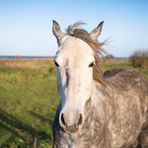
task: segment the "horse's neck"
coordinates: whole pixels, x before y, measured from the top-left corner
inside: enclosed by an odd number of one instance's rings
[[[85,106],[85,113],[84,113],[86,116],[86,120],[90,120],[92,122],[98,122],[99,125],[99,122],[104,122],[105,118],[104,120],[105,114],[105,103],[104,105],[105,99],[105,95],[104,97],[102,90],[103,92],[103,87],[101,85],[94,83],[91,96],[90,100],[88,100]]]
[[[97,94],[99,93],[95,85],[93,88],[93,91],[91,97],[87,102],[85,106],[85,112],[84,110],[85,120],[84,125],[80,133],[80,137],[83,137],[83,140],[87,143],[91,142],[92,144],[96,144],[100,147],[103,147],[98,145],[103,145],[105,138],[106,137],[101,135],[105,135],[105,117],[104,107],[102,99],[102,94]],[[89,132],[86,131],[90,130],[89,131]]]
[[[91,97],[92,105],[96,108],[98,108],[101,104],[102,106],[102,104],[104,101],[104,94],[103,96],[104,92],[103,94],[104,88],[104,86],[103,85],[98,83],[99,82],[95,82],[94,81],[93,86]]]

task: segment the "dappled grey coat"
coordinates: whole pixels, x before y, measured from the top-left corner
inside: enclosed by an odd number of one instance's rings
[[[103,78],[106,85],[99,83],[96,86],[98,91],[104,98],[95,98],[98,100],[94,103],[91,99],[91,97],[85,106],[85,111],[84,113],[86,117],[85,120],[84,125],[81,130],[76,133],[67,133],[63,131],[59,124],[59,115],[61,108],[59,104],[56,114],[55,119],[53,126],[53,147],[56,148],[128,148],[132,146],[137,145],[137,140],[139,136],[142,129],[148,127],[148,80],[136,72],[120,69],[112,69],[114,70],[104,72]]]

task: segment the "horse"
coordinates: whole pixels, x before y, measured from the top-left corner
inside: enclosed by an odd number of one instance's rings
[[[53,148],[125,148],[138,147],[138,140],[142,130],[143,129],[148,126],[148,80],[138,73],[137,72],[125,69],[113,69],[102,73],[100,66],[101,58],[100,54],[103,49],[104,42],[99,42],[98,39],[101,33],[103,25],[103,21],[95,28],[90,33],[81,27],[82,22],[77,22],[74,24],[69,26],[65,34],[61,29],[59,23],[54,20],[53,21],[52,31],[58,42],[58,49],[54,59],[56,67],[57,83],[58,91],[60,98],[60,102],[58,106],[53,124]]]

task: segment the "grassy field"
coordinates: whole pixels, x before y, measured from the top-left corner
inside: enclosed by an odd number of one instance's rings
[[[42,148],[51,147],[52,141],[52,129],[51,125],[55,114],[56,107],[59,101],[56,86],[55,68],[53,62],[52,64],[51,59],[25,59],[18,58],[14,59],[0,59],[0,147],[5,148],[28,148],[32,147],[36,148],[37,147]],[[120,67],[132,69],[138,71],[148,77],[148,69],[141,69],[143,68],[136,69],[132,67],[130,61],[126,60],[104,60],[102,68],[103,70],[110,69],[116,67]]]

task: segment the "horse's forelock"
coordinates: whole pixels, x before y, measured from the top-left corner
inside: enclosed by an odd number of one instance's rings
[[[104,44],[104,42],[98,42],[96,39],[95,41],[93,40],[92,39],[89,33],[84,29],[80,28],[81,25],[85,23],[77,22],[73,25],[70,25],[67,30],[67,34],[71,36],[73,36],[82,40],[88,44],[92,49],[94,53],[95,60],[95,64],[93,68],[93,77],[95,81],[102,83],[104,83],[103,81],[101,68],[100,67],[100,59],[99,55],[102,53],[102,49],[101,48]]]

